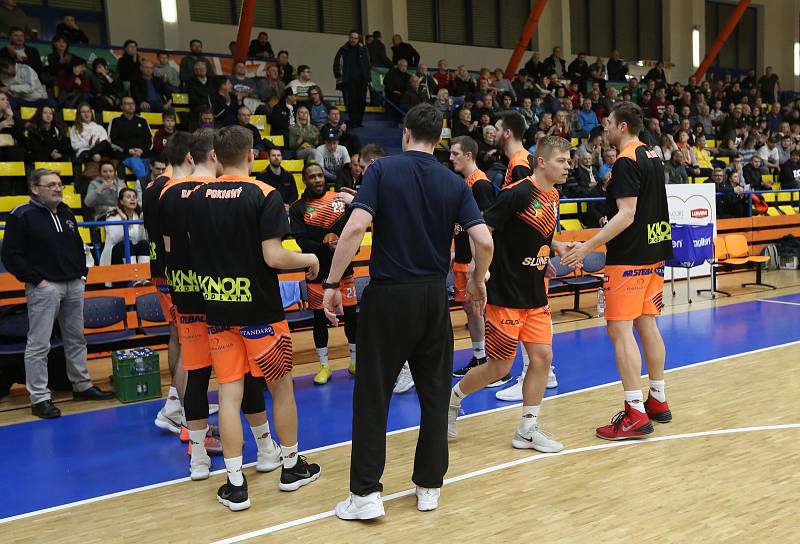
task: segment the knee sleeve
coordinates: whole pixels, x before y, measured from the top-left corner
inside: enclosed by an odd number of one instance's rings
[[[327,347],[328,341],[327,319],[323,310],[314,310],[313,334],[315,346],[317,349]]]
[[[184,397],[184,408],[186,420],[191,421],[207,419],[209,415],[208,398],[208,389],[211,373],[211,367],[187,371],[187,382]]]
[[[246,414],[255,414],[265,411],[264,387],[266,383],[263,377],[255,377],[248,373],[244,376],[244,387],[242,401],[242,411]]]
[[[357,335],[357,326],[358,314],[356,305],[349,307],[345,307],[344,310],[345,326],[344,326],[346,338],[350,344],[355,344]]]

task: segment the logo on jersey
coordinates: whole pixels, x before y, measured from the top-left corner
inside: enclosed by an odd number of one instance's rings
[[[199,276],[198,281],[203,294],[204,299],[208,301],[229,302],[252,302],[252,294],[250,290],[251,281],[247,278],[239,277],[234,278],[226,277],[221,277]]]
[[[153,261],[157,260],[157,253],[156,246],[155,242],[150,242],[149,244],[150,256],[150,260]]]
[[[529,257],[525,258],[522,262],[522,266],[527,266],[534,267],[541,271],[547,266],[550,261],[550,247],[546,245],[542,245],[536,257]]]
[[[316,212],[316,208],[312,206],[308,206],[305,211],[305,212],[309,217],[310,219]]]
[[[275,332],[273,327],[270,325],[265,326],[255,326],[241,327],[240,332],[241,336],[248,339],[258,339],[263,338],[269,336],[275,336]]]
[[[172,270],[167,273],[168,284],[172,287],[173,292],[180,293],[196,293],[200,290],[196,273],[190,270],[185,271],[181,270]]]
[[[219,199],[228,199],[239,198],[244,188],[240,187],[235,189],[206,189],[205,196],[206,198]]]
[[[647,225],[647,232],[648,244],[657,244],[666,241],[672,240],[671,233],[671,225],[666,221],[659,221],[661,222],[652,223]]]

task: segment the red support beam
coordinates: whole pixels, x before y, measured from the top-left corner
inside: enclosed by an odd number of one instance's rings
[[[244,0],[242,3],[235,52],[235,61],[243,61],[247,59],[250,40],[256,8],[256,0]]]
[[[695,74],[696,79],[700,81],[707,71],[743,15],[751,2],[750,0],[740,0],[735,10],[732,12],[725,25],[717,37]]]
[[[533,34],[538,24],[539,19],[547,3],[547,0],[537,0],[534,5],[524,27],[519,40],[511,57],[505,71],[505,79],[512,79],[522,59],[524,53],[527,49]]]

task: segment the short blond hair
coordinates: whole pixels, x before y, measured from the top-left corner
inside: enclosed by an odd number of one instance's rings
[[[540,138],[537,142],[536,149],[534,155],[534,164],[538,163],[540,157],[546,160],[550,159],[554,154],[558,153],[569,152],[571,148],[571,142],[565,139],[554,135],[548,135]]]

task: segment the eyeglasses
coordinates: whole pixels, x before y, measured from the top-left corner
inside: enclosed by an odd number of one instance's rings
[[[51,182],[53,183],[45,184],[36,184],[36,186],[45,188],[51,190],[64,187],[63,183],[59,182]]]

